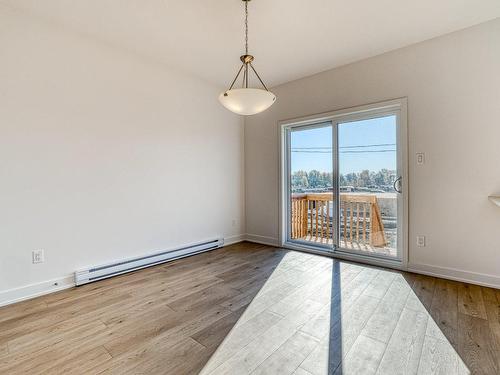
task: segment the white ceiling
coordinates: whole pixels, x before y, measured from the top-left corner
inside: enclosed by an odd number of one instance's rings
[[[254,65],[268,84],[272,86],[352,62],[493,19],[500,16],[500,0],[254,0],[249,3],[250,51],[256,58]],[[237,0],[0,0],[7,4],[53,20],[70,28],[140,54],[168,65],[197,75],[221,86],[228,86],[239,65],[239,57],[243,51],[243,1]]]

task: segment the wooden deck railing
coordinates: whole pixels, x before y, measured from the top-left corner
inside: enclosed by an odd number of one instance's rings
[[[383,224],[376,195],[361,195],[340,193],[340,224],[341,240],[347,242],[355,242],[369,245],[375,247],[383,247],[387,245]],[[334,196],[330,193],[305,193],[292,195],[291,225],[292,233],[292,238],[313,238],[317,241],[326,240],[334,240],[334,227],[331,212]]]

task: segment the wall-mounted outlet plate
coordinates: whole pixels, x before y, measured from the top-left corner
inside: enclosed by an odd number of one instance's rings
[[[39,250],[34,250],[32,253],[32,262],[33,264],[42,263],[44,262],[44,250],[42,249],[37,249]]]

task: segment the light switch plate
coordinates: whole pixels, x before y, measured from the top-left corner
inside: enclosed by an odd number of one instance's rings
[[[425,163],[425,153],[416,153],[416,159],[417,165],[424,165]]]
[[[417,246],[420,247],[425,247],[426,242],[425,240],[425,236],[417,236]]]

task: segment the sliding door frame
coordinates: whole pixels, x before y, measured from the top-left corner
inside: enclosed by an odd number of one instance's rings
[[[279,180],[279,240],[282,247],[326,255],[342,259],[350,260],[382,266],[406,270],[408,262],[408,169],[407,140],[407,98],[400,98],[392,100],[354,107],[303,117],[285,120],[278,122],[279,142],[279,169],[280,173]],[[338,134],[337,130],[339,122],[347,122],[362,119],[375,118],[396,113],[397,119],[398,165],[402,179],[402,191],[398,206],[398,217],[400,232],[398,236],[398,244],[400,253],[400,259],[393,259],[343,251],[334,245],[334,251],[295,241],[290,243],[289,238],[290,227],[288,218],[290,210],[290,191],[289,187],[290,163],[288,152],[289,142],[289,129],[322,124],[331,122],[333,130],[333,137],[332,142],[333,150],[337,150]],[[339,200],[338,173],[339,169],[338,156],[333,152],[333,185],[335,222],[335,232],[339,231],[339,221],[340,212],[338,204]],[[339,233],[337,233],[335,240],[338,246]]]

